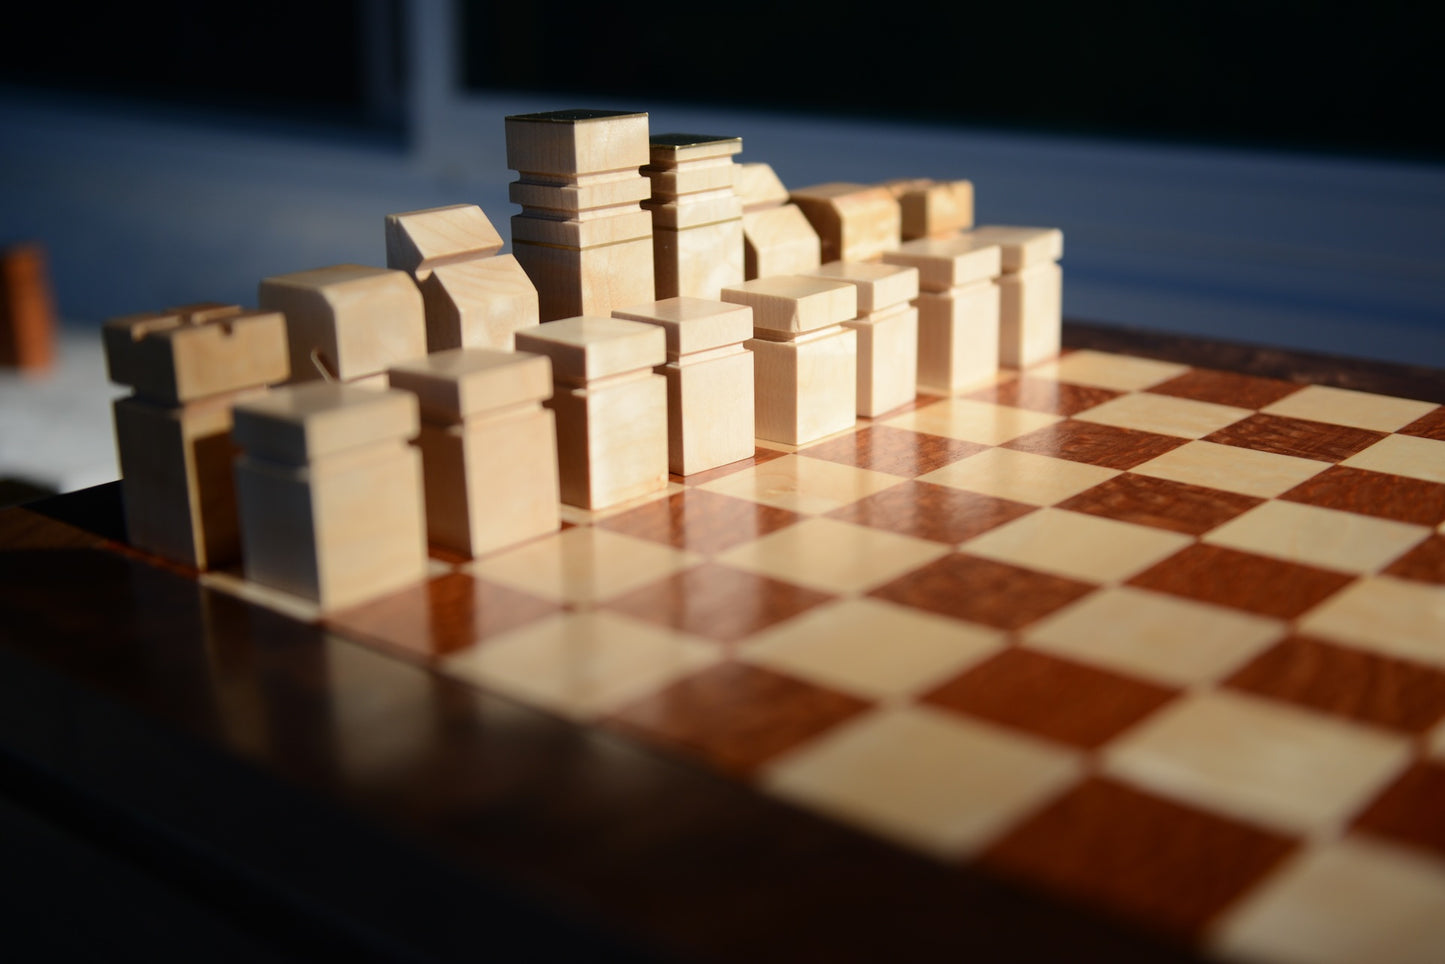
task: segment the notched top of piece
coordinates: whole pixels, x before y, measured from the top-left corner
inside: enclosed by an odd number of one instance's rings
[[[1010,272],[1061,259],[1063,252],[1063,233],[1057,228],[987,225],[979,227],[963,236],[972,237],[983,243],[999,245],[1002,250],[1002,267],[1005,272]]]
[[[184,306],[172,312],[128,316],[108,321],[102,333],[111,380],[132,387],[139,396],[170,404],[181,404],[212,396],[282,382],[290,375],[285,317],[277,311],[242,311],[239,307],[208,304],[204,306]],[[186,318],[204,318],[199,322],[189,322]]]
[[[387,268],[408,271],[419,281],[424,280],[439,263],[490,257],[502,249],[503,239],[478,205],[470,204],[457,204],[428,209],[387,215],[385,219]]]
[[[679,297],[613,310],[613,317],[647,323],[660,327],[665,334],[668,357],[674,359],[685,355],[741,343],[753,335],[753,310],[746,305],[688,297]]]
[[[650,157],[653,164],[669,164],[734,155],[742,151],[742,141],[740,137],[734,137],[681,133],[665,133],[650,137]]]
[[[664,362],[666,357],[665,338],[662,328],[645,323],[595,316],[579,316],[545,323],[516,332],[516,350],[546,355],[551,359],[554,378],[559,380],[586,381],[651,368]]]
[[[867,260],[897,246],[901,238],[901,209],[898,201],[889,190],[883,187],[846,182],[831,182],[790,191],[790,200],[802,210],[817,231],[821,240],[823,262],[838,260]]]
[[[805,333],[851,320],[857,315],[857,288],[852,283],[795,275],[766,277],[745,282],[741,285],[723,289],[721,295],[724,301],[747,305],[753,309],[755,329],[763,329],[788,334]]]
[[[830,280],[850,282],[857,288],[857,310],[860,315],[905,303],[917,297],[919,290],[919,272],[915,267],[883,263],[834,261],[807,272],[805,274]]]
[[[238,403],[234,409],[233,439],[248,455],[295,466],[366,445],[415,437],[419,431],[418,401],[412,393],[391,389],[382,390],[329,382],[315,382],[278,388],[254,400]]]
[[[974,231],[944,239],[920,239],[903,242],[898,249],[883,253],[884,263],[914,267],[920,271],[920,289],[927,291],[946,291],[951,288],[997,277],[1002,271],[1002,250],[997,243]]]
[[[563,176],[639,168],[649,160],[648,115],[642,112],[587,110],[565,110],[541,113],[509,116],[504,120],[507,166],[519,172]]]

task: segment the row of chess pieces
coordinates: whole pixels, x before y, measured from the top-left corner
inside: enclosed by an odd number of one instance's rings
[[[973,227],[973,188],[968,181],[905,180],[876,185],[833,183],[787,192],[767,164],[735,164],[741,139],[679,134],[649,136],[646,113],[578,110],[507,117],[507,162],[516,172],[511,254],[481,208],[467,203],[386,217],[387,268],[341,265],[263,279],[256,310],[206,303],[113,319],[102,330],[110,378],[134,390],[114,407],[128,537],[133,546],[200,570],[244,563],[245,578],[334,610],[426,578],[428,543],[472,558],[558,530],[561,503],[597,511],[662,490],[670,472],[685,476],[752,457],[755,439],[803,445],[912,402],[919,391],[948,396],[994,376],[1000,365],[1021,367],[1058,353],[1062,236],[1055,228]]]

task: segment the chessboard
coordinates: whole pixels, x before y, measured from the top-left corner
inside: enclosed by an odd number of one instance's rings
[[[760,441],[752,459],[672,481],[658,494],[596,513],[567,509],[562,532],[471,561],[433,550],[428,582],[348,610],[324,613],[226,572],[197,575],[131,551],[110,521],[59,527],[41,506],[6,513],[0,602],[18,617],[0,641],[82,679],[113,674],[133,701],[169,691],[154,640],[164,636],[181,674],[209,680],[178,715],[218,753],[312,787],[334,803],[510,869],[532,887],[567,877],[571,903],[684,955],[786,957],[813,947],[839,959],[923,947],[985,948],[999,960],[1046,952],[1117,961],[1203,954],[1247,961],[1432,961],[1445,941],[1445,405],[1401,397],[1084,347],[953,398],[930,397],[799,448]],[[43,612],[57,572],[35,545],[70,542],[129,569],[103,578],[86,614]],[[287,699],[323,705],[282,736],[281,699],[256,697],[279,638],[319,651]],[[109,619],[119,626],[110,645],[83,658],[34,640]],[[487,751],[468,756],[452,704],[464,692],[488,699]],[[718,873],[758,899],[682,886],[689,860],[699,881]],[[670,807],[673,780],[718,798],[703,807]],[[568,807],[581,810],[564,839],[540,843]],[[559,871],[563,846],[581,848],[585,865]],[[752,832],[755,806],[786,829]],[[516,833],[515,845],[496,843],[498,823]]]

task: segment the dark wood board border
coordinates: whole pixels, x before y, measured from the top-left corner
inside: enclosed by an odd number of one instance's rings
[[[1190,951],[968,868],[948,868],[808,814],[610,733],[568,723],[197,585],[188,577],[118,553],[118,485],[110,484],[0,513],[0,792],[91,843],[228,910],[239,924],[296,953],[338,948],[360,959],[472,960],[481,952],[519,958],[786,960],[864,960],[976,955],[986,960],[1194,960]],[[1445,402],[1442,373],[1071,323],[1065,344]],[[339,711],[326,674],[338,654],[376,690],[376,707],[356,720]],[[393,759],[365,752],[421,718],[429,722],[424,739]]]
[[[1217,341],[1200,337],[1074,320],[1067,320],[1063,332],[1064,347],[1121,353],[1305,384],[1317,384],[1445,404],[1445,371],[1431,367],[1407,365],[1235,342]]]

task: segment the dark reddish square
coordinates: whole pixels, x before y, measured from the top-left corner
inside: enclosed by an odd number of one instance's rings
[[[1305,386],[1274,379],[1206,369],[1195,369],[1148,389],[1148,392],[1243,408],[1261,409],[1299,390]]]
[[[712,563],[707,563],[675,574],[608,602],[605,608],[724,642],[741,639],[834,598],[824,593]]]
[[[1130,469],[1186,443],[1187,439],[1069,419],[1010,441],[1003,447],[1040,455],[1051,456],[1122,470]]]
[[[1022,376],[1015,380],[999,384],[968,395],[971,399],[1031,410],[1068,416],[1096,406],[1118,396],[1119,392],[1102,388],[1070,384],[1050,379]]]
[[[883,530],[949,544],[957,544],[1033,511],[1033,506],[918,481],[908,481],[828,513],[830,517]]]
[[[1441,406],[1399,430],[1399,434],[1416,436],[1445,441],[1445,406]]]
[[[866,701],[762,668],[730,662],[702,671],[621,710],[606,722],[635,735],[674,746],[701,756],[716,767],[738,775],[747,775],[782,753],[870,707]]]
[[[1355,454],[1385,437],[1385,433],[1344,426],[1257,413],[1205,437],[1206,441],[1286,455],[1331,462],[1338,462]]]
[[[1261,503],[1261,499],[1177,482],[1126,473],[1115,477],[1061,503],[1059,508],[1196,535],[1206,532]]]
[[[1423,541],[1384,570],[1386,574],[1414,580],[1439,584],[1445,584],[1445,535],[1435,534]]]
[[[798,454],[861,468],[913,478],[982,451],[989,446],[886,426],[864,426],[852,433],[800,450]]]
[[[1014,646],[938,687],[923,698],[926,702],[958,712],[979,717],[1082,748],[1098,747],[1174,698],[1174,690]]]
[[[1293,619],[1353,581],[1352,576],[1206,544],[1195,544],[1130,579],[1130,585],[1280,618]]]
[[[1434,527],[1445,520],[1445,484],[1336,465],[1283,494],[1280,499]]]
[[[1328,713],[1400,730],[1422,733],[1445,716],[1445,672],[1426,666],[1357,649],[1338,646],[1296,635],[1282,641],[1236,672],[1227,682],[1227,686],[1310,707]]]
[[[368,638],[410,655],[434,659],[462,650],[487,638],[534,621],[562,609],[557,604],[465,574],[452,573],[331,615],[325,619],[325,626],[354,638]]]
[[[960,553],[955,553],[932,562],[870,592],[870,596],[957,618],[1009,630],[1020,629],[1093,591],[1095,586]]]
[[[594,523],[597,527],[704,554],[715,554],[746,542],[752,541],[792,524],[803,517],[791,511],[701,490],[690,489]]]
[[[1086,781],[1014,829],[982,856],[984,864],[1114,914],[1134,919],[1154,929],[1192,936],[1198,934],[1213,918],[1295,849],[1296,842],[1288,837],[1180,805],[1097,776]]]
[[[1445,820],[1441,817],[1445,809],[1445,765],[1434,762],[1420,762],[1409,769],[1365,810],[1356,823],[1357,828],[1445,854]]]
[[[753,456],[712,469],[685,476],[670,475],[670,479],[691,486],[699,485],[781,457],[787,453],[773,449],[756,447]]]

